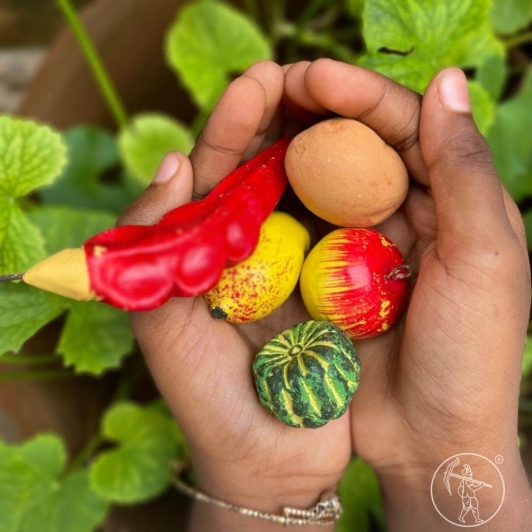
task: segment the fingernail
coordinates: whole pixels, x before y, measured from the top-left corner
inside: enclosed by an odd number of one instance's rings
[[[443,107],[450,111],[465,113],[471,113],[471,105],[469,97],[467,81],[466,77],[462,70],[454,68],[446,70],[441,74],[438,87],[439,96]]]
[[[168,153],[163,159],[157,170],[151,184],[162,184],[168,181],[178,170],[180,165],[180,161],[176,154],[172,153]]]

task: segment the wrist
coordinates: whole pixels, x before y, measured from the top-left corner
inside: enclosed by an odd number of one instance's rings
[[[268,464],[258,460],[256,466],[231,463],[220,463],[214,464],[199,460],[194,460],[194,466],[196,487],[211,496],[230,503],[258,511],[278,514],[282,514],[284,507],[307,509],[316,505],[325,493],[335,492],[338,483],[341,477],[341,473],[316,477],[303,474],[295,475],[271,474],[268,470]]]
[[[270,473],[267,465],[258,461],[255,467],[245,467],[241,464],[234,464],[222,462],[211,463],[206,460],[195,459],[195,488],[218,500],[250,510],[268,514],[283,515],[284,507],[307,510],[315,507],[325,493],[334,491],[339,480],[340,475],[333,475],[329,478],[325,477],[316,478],[303,475],[279,477]],[[221,532],[229,531],[234,532],[253,530],[257,532],[266,532],[279,529],[279,524],[268,520],[247,515],[211,504],[197,501],[194,506],[191,519],[191,532],[215,529]],[[334,524],[319,527],[325,531],[334,531]],[[298,530],[314,530],[316,526],[297,526]]]

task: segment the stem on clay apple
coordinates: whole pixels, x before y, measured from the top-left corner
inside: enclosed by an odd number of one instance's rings
[[[412,270],[409,265],[403,264],[395,268],[388,274],[385,277],[386,280],[394,279],[395,280],[400,280],[409,278],[412,274]]]
[[[56,0],[56,3],[63,13],[82,50],[83,54],[102,93],[118,126],[122,128],[127,125],[127,114],[123,104],[96,49],[75,10],[69,0]]]

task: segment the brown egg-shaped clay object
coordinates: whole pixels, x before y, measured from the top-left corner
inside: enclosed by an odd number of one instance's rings
[[[285,162],[286,171],[292,187],[305,206],[317,216],[337,226],[350,227],[367,227],[375,225],[390,217],[404,201],[408,190],[408,173],[400,157],[395,150],[381,139],[371,128],[353,119],[335,118],[318,123],[296,136],[289,146]]]

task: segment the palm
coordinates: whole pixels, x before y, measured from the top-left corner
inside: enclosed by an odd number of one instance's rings
[[[202,434],[197,436],[206,441],[218,440],[220,459],[230,456],[241,465],[249,460],[249,466],[259,469],[263,466],[255,460],[257,456],[266,456],[273,471],[277,467],[287,475],[332,476],[331,484],[337,481],[351,456],[351,443],[349,435],[349,420],[347,416],[319,430],[309,431],[285,426],[260,405],[253,381],[251,367],[254,356],[272,336],[310,318],[297,291],[276,312],[259,322],[238,326],[223,322],[213,322],[203,301],[198,301],[192,323],[205,322],[203,333],[205,341],[196,347],[196,355],[203,359],[204,367],[194,375],[198,403],[205,414],[217,422],[204,425]],[[182,340],[175,343],[176,356],[184,347]],[[304,455],[303,468],[301,459]]]
[[[355,396],[350,410],[351,417],[353,444],[355,451],[371,463],[377,465],[384,465],[383,460],[390,459],[397,460],[394,450],[400,447],[401,440],[405,438],[408,420],[404,418],[404,408],[402,391],[412,385],[410,379],[412,374],[404,371],[404,357],[401,352],[405,337],[413,334],[410,325],[426,314],[427,309],[420,305],[414,306],[411,303],[398,325],[386,334],[371,339],[354,342],[362,359],[361,385]],[[401,210],[378,228],[389,236],[400,248],[406,261],[413,270],[412,286],[416,291],[421,258],[434,243],[436,236],[436,223],[433,202],[429,195],[420,188],[415,187],[411,190]],[[399,387],[397,375],[406,375],[407,381],[402,379]]]

